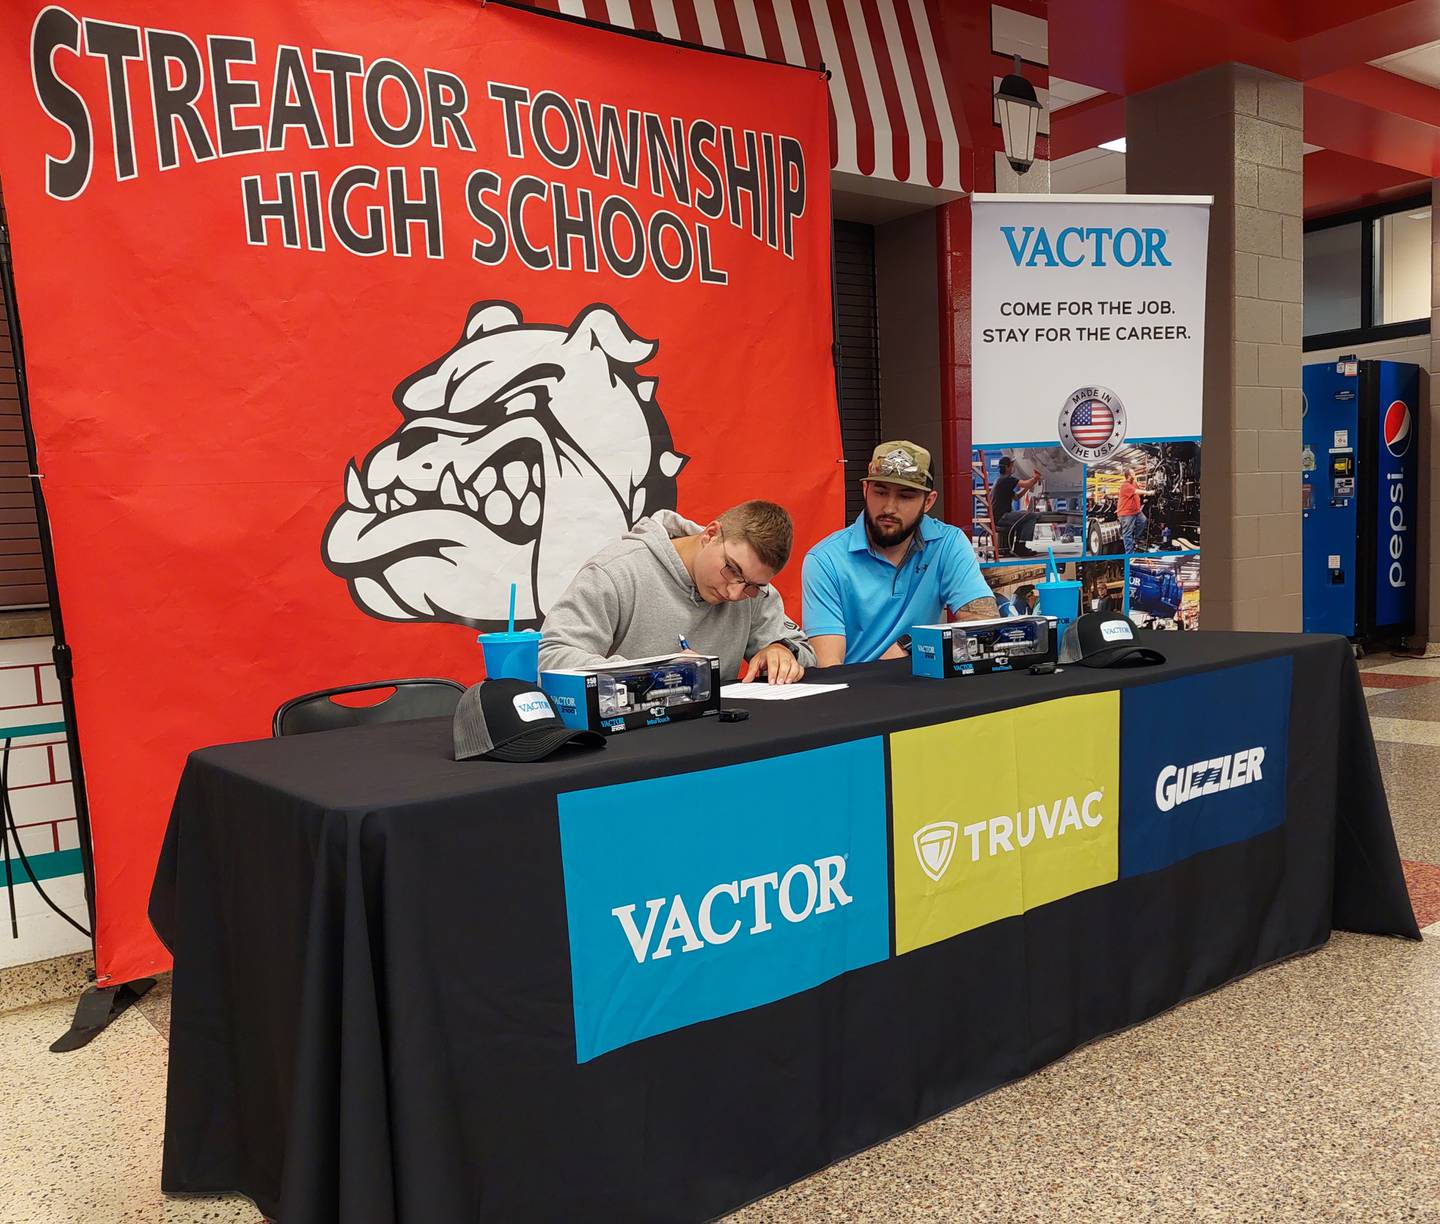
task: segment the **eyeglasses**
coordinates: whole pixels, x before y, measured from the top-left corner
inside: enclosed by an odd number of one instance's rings
[[[722,575],[728,585],[732,586],[739,585],[744,587],[744,598],[752,598],[766,593],[766,584],[750,582],[744,575],[742,571],[729,556],[724,544],[723,527],[720,531],[720,539],[722,555],[724,562],[722,569]]]

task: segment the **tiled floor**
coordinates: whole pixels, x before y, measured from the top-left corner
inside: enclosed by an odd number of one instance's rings
[[[1317,953],[1274,967],[1080,1051],[1038,1073],[804,1181],[739,1213],[737,1221],[894,1220],[998,1221],[1167,1220],[1440,1221],[1440,823],[1440,661],[1377,657],[1362,665],[1396,831],[1426,943],[1339,934]],[[71,1003],[45,1005],[0,1015],[0,1064],[7,1080],[0,1102],[0,1224],[110,1224],[116,1222],[260,1221],[259,1212],[241,1199],[164,1199],[158,1189],[169,995],[165,981],[85,1051],[57,1057],[45,1047],[69,1025]]]

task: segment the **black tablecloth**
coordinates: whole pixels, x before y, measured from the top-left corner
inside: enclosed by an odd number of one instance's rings
[[[722,1213],[1060,1057],[1081,1043],[1132,1024],[1260,966],[1323,944],[1332,928],[1419,938],[1403,881],[1357,670],[1341,638],[1202,633],[1163,635],[1164,667],[915,681],[902,662],[836,670],[849,691],[794,703],[753,704],[746,723],[693,722],[615,737],[605,750],[526,765],[452,761],[449,721],[425,721],[230,745],[193,753],[181,781],[151,900],[151,920],[176,957],[163,1185],[168,1192],[244,1192],[284,1224],[560,1219],[691,1220]],[[842,976],[782,1000],[652,1037],[577,1065],[556,794],[766,757],[1066,696],[1145,684],[1278,655],[1294,660],[1285,822],[1269,833],[1084,892]]]

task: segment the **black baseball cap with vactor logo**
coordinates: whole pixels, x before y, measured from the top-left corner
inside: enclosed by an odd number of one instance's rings
[[[1161,652],[1140,643],[1138,630],[1131,620],[1119,612],[1095,612],[1081,615],[1065,630],[1060,647],[1059,663],[1092,667],[1131,666],[1163,663],[1167,660]]]
[[[542,760],[566,745],[590,748],[604,748],[607,738],[600,733],[565,726],[548,695],[531,681],[498,677],[473,685],[462,694],[452,722],[456,761],[476,758],[512,762],[532,762]]]

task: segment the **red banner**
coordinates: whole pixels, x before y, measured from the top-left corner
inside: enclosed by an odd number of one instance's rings
[[[143,914],[159,842],[185,754],[205,744],[264,736],[281,700],[323,686],[402,675],[479,676],[475,629],[498,625],[517,582],[519,622],[534,626],[581,562],[645,514],[666,506],[703,521],[745,497],[780,500],[797,520],[796,559],[778,583],[796,612],[802,551],[842,521],[842,474],[830,350],[827,98],[819,73],[694,51],[472,0],[237,0],[205,15],[180,0],[104,0],[70,9],[21,0],[0,23],[0,79],[12,82],[0,150],[39,459],[50,514],[94,831],[100,980],[130,980],[166,963]]]

